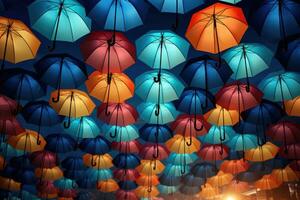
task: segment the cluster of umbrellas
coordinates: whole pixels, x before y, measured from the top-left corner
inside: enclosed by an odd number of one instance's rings
[[[33,199],[93,199],[96,193],[107,199],[115,198],[119,200],[158,199],[178,193],[204,198],[219,197],[229,192],[241,194],[252,189],[273,190],[284,185],[296,186],[300,177],[300,121],[300,76],[298,62],[300,51],[300,40],[297,36],[300,32],[300,4],[293,0],[263,0],[255,10],[253,21],[243,12],[243,1],[224,0],[207,5],[203,0],[188,1],[178,0],[151,0],[147,2],[130,0],[98,0],[86,2],[84,6],[76,0],[35,0],[28,7],[30,26],[17,19],[0,17],[0,55],[1,63],[0,88],[0,198]],[[172,30],[150,30],[135,39],[135,43],[127,37],[125,32],[143,25],[149,5],[163,13],[174,13],[174,20],[169,24]],[[82,38],[79,49],[83,60],[67,53],[49,53],[57,50],[57,45],[60,41],[73,43]],[[268,47],[266,43],[246,41],[245,33],[253,27],[264,41],[280,42],[276,50]],[[51,41],[45,55],[37,56],[41,45],[36,33]],[[188,23],[185,35],[180,34],[179,28],[184,23],[180,16],[191,11],[195,11]],[[127,75],[127,69],[133,69],[143,64],[149,69],[138,75]],[[35,59],[32,68],[9,67],[15,64]],[[284,67],[278,71],[272,70],[275,59]],[[6,12],[5,4],[0,0],[0,12]],[[197,56],[190,58],[189,53],[192,46]],[[93,31],[91,22],[103,29]],[[260,81],[256,79],[262,74],[266,74]],[[173,68],[180,69],[177,74]]]

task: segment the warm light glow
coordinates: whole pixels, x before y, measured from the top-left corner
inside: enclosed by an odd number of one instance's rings
[[[236,200],[235,197],[231,196],[228,196],[227,195],[226,200]]]

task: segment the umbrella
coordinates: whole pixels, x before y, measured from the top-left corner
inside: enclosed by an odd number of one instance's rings
[[[118,169],[114,170],[114,178],[121,181],[131,180],[132,181],[136,180],[140,175],[138,171],[135,169]]]
[[[172,131],[167,125],[157,125],[145,124],[144,126],[140,128],[139,132],[140,134],[140,138],[148,142],[155,143],[156,141],[159,143],[163,143],[173,137],[173,135]],[[156,127],[158,126],[158,128]]]
[[[150,176],[144,175],[143,174],[141,175],[136,179],[136,183],[139,185],[144,186],[149,186],[149,185],[153,186],[157,186],[160,182],[158,176],[154,175]]]
[[[275,177],[270,175],[266,175],[264,176],[259,180],[254,183],[254,186],[259,189],[262,190],[271,190],[275,188],[278,188],[282,183],[282,181],[281,181]]]
[[[183,181],[184,185],[195,187],[196,186],[198,187],[204,184],[206,182],[204,182],[205,180],[204,179],[200,177],[196,177],[193,175],[191,174],[189,174],[187,175],[182,178],[182,183]]]
[[[206,52],[219,54],[219,61],[221,61],[220,54],[223,51],[238,44],[242,38],[248,27],[248,25],[242,10],[241,8],[230,5],[220,3],[216,3],[199,11],[195,13],[192,17],[189,25],[186,32],[186,37],[191,43],[195,49]]]
[[[190,173],[190,166],[188,165],[181,164],[179,165],[167,164],[165,168],[163,173],[167,176],[170,177],[179,177],[177,178],[181,177],[186,174]]]
[[[135,79],[136,91],[135,91],[137,95],[145,101],[149,102],[158,103],[156,104],[164,103],[176,100],[178,99],[184,89],[184,86],[182,82],[175,76],[172,73],[165,70],[162,70],[159,72],[156,70],[151,70],[153,71],[143,73],[143,74],[139,76]],[[158,73],[160,73],[160,81],[155,81],[155,77],[156,77]]]
[[[88,95],[84,92],[79,90],[73,89],[74,90],[61,89],[60,92],[59,102],[54,102],[51,100],[52,98],[57,96],[58,92],[59,91],[55,91],[51,93],[50,101],[49,102],[50,106],[60,115],[67,116],[69,120],[64,122],[64,126],[65,128],[69,128],[71,124],[71,117],[80,117],[90,115],[93,111],[95,107],[95,105]]]
[[[179,186],[169,186],[161,184],[157,186],[157,187],[159,191],[162,195],[165,194],[173,194],[177,192],[179,188]]]
[[[37,143],[40,143],[39,138],[39,137],[41,133],[41,127],[43,126],[50,127],[62,122],[63,118],[60,116],[58,116],[53,108],[49,106],[49,103],[45,101],[33,101],[35,102],[30,102],[26,104],[22,110],[22,115],[27,123],[33,124],[38,126],[38,130],[37,131],[38,135],[37,139]]]
[[[197,160],[198,158],[198,157],[195,153],[189,154],[186,153],[186,154],[171,153],[167,159],[166,162],[174,165],[182,165],[183,163],[183,161],[184,159],[187,165],[191,164]]]
[[[117,194],[115,195],[117,200],[125,200],[123,199],[130,200],[139,200],[138,196],[133,192],[135,191],[127,191],[123,190],[119,190],[115,193]]]
[[[184,137],[181,135],[175,135],[165,143],[166,146],[170,151],[181,154],[186,154],[184,153],[190,154],[195,152],[199,150],[200,148],[201,143],[195,138]]]
[[[207,91],[213,92],[221,87],[225,84],[232,74],[233,73],[229,66],[224,63],[219,64],[217,60],[216,60],[212,57],[207,56],[203,56],[197,58],[191,59],[188,61],[184,68],[181,72],[180,75],[184,80],[190,87],[194,87],[204,89]]]
[[[213,145],[209,145],[205,144],[206,145],[203,145],[199,152],[199,156],[204,160],[209,161],[213,161],[222,160],[229,156],[228,155],[229,150],[227,146],[223,145],[219,145],[217,144]]]
[[[57,180],[63,177],[63,173],[60,168],[56,166],[57,167],[49,168],[37,168],[35,169],[35,173],[36,177],[38,177],[42,180],[52,181]]]
[[[101,104],[98,109],[97,113],[97,117],[103,121],[108,124],[111,124],[117,126],[126,126],[132,124],[136,122],[138,118],[138,114],[135,108],[131,105],[127,103],[123,102],[124,103],[109,103],[108,105],[107,112],[111,114],[110,115],[106,115],[105,111],[107,106],[105,103]]]
[[[234,176],[230,173],[224,173],[224,172],[220,170],[217,174],[217,175],[214,176],[208,179],[207,182],[209,184],[216,187],[220,187],[226,185],[227,185],[232,181],[233,177]]]
[[[259,173],[253,172],[251,172],[245,171],[247,172],[242,172],[238,174],[237,173],[236,179],[239,181],[245,182],[249,183],[254,182],[260,179],[263,176]]]
[[[225,173],[235,174],[239,174],[239,173],[247,171],[249,167],[249,163],[243,159],[238,159],[240,160],[227,160],[223,161],[219,169]]]
[[[273,176],[282,182],[292,182],[299,181],[299,179],[296,173],[291,167],[287,166],[285,168],[281,169],[274,169],[271,174],[271,176]]]
[[[52,168],[56,166],[58,161],[56,155],[53,153],[49,151],[36,151],[38,152],[33,152],[30,156],[30,160],[32,164],[36,167],[43,168]]]
[[[261,140],[254,135],[250,134],[235,134],[237,135],[233,136],[229,142],[227,142],[227,145],[234,151],[243,151],[243,155],[244,157],[244,152],[245,150],[249,150],[255,148],[257,148],[259,145],[259,141]]]
[[[1,136],[0,138],[4,141],[5,141],[5,135],[8,136],[16,136],[21,133],[25,131],[24,130],[21,126],[21,124],[16,120],[18,119],[13,118],[12,119],[2,120],[0,120],[0,124]]]
[[[165,168],[165,166],[158,160],[141,160],[141,161],[140,165],[136,168],[140,173],[148,175],[149,174],[155,175],[156,174],[160,174]]]
[[[140,159],[134,154],[128,154],[120,153],[113,159],[113,163],[117,168],[130,169],[136,168],[140,163]]]
[[[295,97],[295,98],[284,102],[287,115],[292,116],[299,117],[300,115],[300,96],[299,96]]]
[[[133,181],[121,181],[117,184],[119,185],[120,189],[128,191],[136,189],[138,187],[136,183]]]
[[[19,20],[2,17],[0,17],[0,57],[2,61],[1,70],[4,70],[5,60],[15,64],[24,61],[29,60],[35,58],[36,55],[41,43],[35,35],[31,31],[23,22]]]
[[[237,181],[239,180],[235,180],[231,182],[227,187],[228,191],[232,193],[241,193],[245,192],[249,190],[249,184],[247,182]]]
[[[8,178],[3,178],[5,177],[0,176],[0,188],[4,190],[13,191],[19,191],[21,188],[21,183],[17,182],[12,179]]]
[[[251,86],[249,78],[253,77],[269,68],[273,57],[273,52],[263,45],[259,43],[244,43],[230,49],[223,54],[222,57],[228,64],[234,73],[232,77],[236,80],[239,79],[246,78],[247,82],[247,87]]]
[[[17,108],[18,106],[16,101],[6,96],[1,94],[0,97],[0,120],[10,119],[14,119],[16,114],[17,114]]]
[[[73,180],[65,178],[61,178],[63,179],[56,180],[54,183],[55,187],[57,187],[57,188],[65,190],[70,189],[75,189],[73,188],[77,189],[78,187],[77,183]]]
[[[110,150],[110,143],[108,140],[101,136],[99,136],[95,138],[86,138],[82,140],[79,146],[81,150],[87,153],[95,155],[96,154],[105,154],[109,152]]]
[[[155,197],[159,195],[159,191],[158,191],[157,187],[152,187],[151,191],[149,193],[149,188],[144,186],[140,186],[134,191],[137,196],[141,198],[151,198]]]
[[[180,187],[179,191],[183,194],[190,196],[192,196],[196,194],[200,191],[200,188],[197,186],[190,186],[184,185]]]
[[[56,45],[56,41],[62,41],[73,42],[77,40],[83,36],[89,33],[91,28],[91,20],[86,16],[85,9],[80,3],[74,0],[63,0],[65,1],[57,0],[52,1],[42,0],[37,0],[32,3],[28,6],[30,21],[33,29],[34,29],[40,33],[48,39],[53,41],[52,47],[50,47],[50,50],[54,50]]]
[[[83,161],[86,166],[91,167],[95,169],[108,169],[112,167],[113,167],[112,161],[112,157],[108,154],[96,155],[88,154],[84,154],[83,157]]]
[[[97,189],[102,192],[108,193],[110,192],[114,192],[118,190],[119,190],[119,186],[118,185],[114,179],[109,179],[107,180],[101,181],[97,183]]]
[[[105,138],[112,142],[128,142],[137,139],[139,136],[138,130],[134,125],[122,126],[112,126],[104,124],[102,127],[102,129],[105,134]]]
[[[139,141],[137,140],[130,140],[132,141],[122,142],[114,142],[112,143],[112,147],[113,149],[123,153],[139,153],[141,148],[141,145]]]
[[[219,195],[220,192],[218,187],[214,187],[207,183],[201,186],[201,190],[199,194],[200,197],[203,198],[209,198],[213,197],[213,198],[218,195]]]
[[[236,134],[232,127],[230,126],[220,127],[222,126],[218,126],[212,125],[208,132],[208,133],[204,135],[199,137],[202,143],[214,144],[218,144],[225,143],[232,139]],[[224,134],[223,132],[224,130]]]
[[[52,55],[47,55],[34,64],[34,67],[42,82],[58,90],[58,94],[56,98],[52,98],[54,102],[58,102],[60,95],[60,88],[78,88],[87,78],[87,73],[86,69],[85,64],[76,58],[70,55],[66,54],[50,54]]]
[[[276,55],[280,62],[288,69],[297,71],[297,59],[299,55],[299,49],[300,40],[298,39],[297,38],[297,34],[295,35],[293,35],[280,42],[278,47]]]
[[[288,145],[287,145],[280,148],[279,155],[284,158],[292,160],[300,160],[299,154],[300,148],[300,143],[296,143]]]
[[[73,170],[77,171],[85,169],[85,167],[83,163],[82,157],[80,156],[70,156],[66,158],[61,162],[62,169],[63,168],[69,170]]]
[[[221,1],[233,4],[236,4],[242,1],[243,0],[221,0]]]
[[[89,179],[87,180],[94,184],[93,188],[94,187],[95,189],[96,184],[95,182],[111,179],[113,175],[110,169],[100,169],[88,168],[85,172],[83,177],[85,177]],[[77,181],[77,183],[80,183],[80,181]]]
[[[256,148],[245,151],[245,159],[249,161],[256,162],[260,162],[272,159],[275,157],[279,150],[279,147],[269,142],[267,142],[267,143],[263,145]]]
[[[216,103],[216,108],[211,110],[212,111],[207,112],[204,116],[207,121],[208,122],[215,125],[220,126],[230,126],[238,123],[239,121],[239,115],[238,111],[234,110],[228,110],[224,108],[223,108],[217,104]]]
[[[286,41],[286,37],[293,34],[298,33],[300,29],[298,21],[299,20],[299,16],[296,11],[300,9],[300,4],[294,1],[290,0],[283,1],[279,0],[265,0],[267,1],[261,2],[260,6],[255,13],[253,19],[254,23],[253,24],[257,31],[264,37],[270,40],[276,41],[282,38]]]
[[[169,154],[169,151],[163,145],[159,145],[159,144],[156,146],[152,144],[147,144],[143,145],[139,153],[140,157],[145,160],[151,160],[153,159],[153,155],[156,155],[156,151],[159,151],[159,153],[156,159],[160,160],[164,160],[164,159],[168,158]]]
[[[94,68],[102,73],[107,73],[109,78],[111,73],[120,73],[130,66],[134,64],[136,58],[135,46],[121,33],[106,32],[102,31],[97,31],[99,32],[94,32],[89,35],[81,45],[80,48],[86,63],[94,67]]]
[[[62,128],[63,128],[65,132],[69,134],[75,138],[77,142],[81,139],[88,138],[94,138],[98,136],[100,132],[100,130],[95,120],[91,117],[82,117],[78,118],[71,118],[70,128],[65,128],[63,125]]]
[[[216,175],[218,171],[218,170],[215,165],[212,164],[207,162],[201,162],[203,163],[198,163],[193,166],[191,170],[191,173],[196,177],[198,177],[206,179]]]
[[[76,143],[74,139],[70,136],[66,134],[61,134],[59,133],[55,134],[50,134],[46,136],[47,146],[44,148],[55,153],[64,153],[72,151],[75,149]]]
[[[179,14],[184,14],[203,4],[204,3],[203,0],[197,0],[193,2],[190,2],[182,0],[150,0],[149,2],[157,9],[161,12],[171,13],[175,13],[176,15],[176,22],[173,26],[174,29],[176,30],[178,26],[179,20]]]

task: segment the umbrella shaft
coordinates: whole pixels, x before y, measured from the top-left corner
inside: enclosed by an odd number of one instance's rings
[[[8,43],[9,35],[10,31],[10,27],[9,27],[6,34],[6,39],[4,49],[2,61],[1,70],[1,72],[4,68],[6,56],[6,54]]]

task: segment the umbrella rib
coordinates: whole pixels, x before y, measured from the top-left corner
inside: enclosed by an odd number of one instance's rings
[[[76,40],[74,38],[73,28],[72,27],[71,21],[69,17],[68,13],[66,9],[63,9],[63,12],[61,14],[62,16],[65,11],[65,15],[67,18],[69,23],[68,23],[70,27],[71,34],[72,40],[72,41]],[[75,12],[74,13],[76,14],[82,19],[80,15]],[[62,17],[61,15],[60,17]]]

